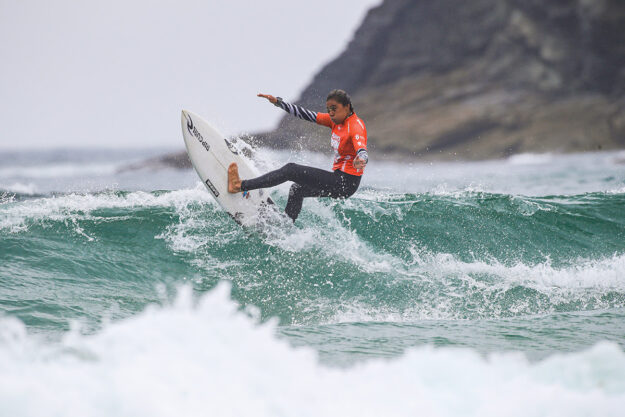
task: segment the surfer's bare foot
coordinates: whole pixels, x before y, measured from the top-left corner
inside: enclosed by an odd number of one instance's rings
[[[241,180],[238,173],[238,168],[237,164],[233,162],[229,165],[228,170],[228,193],[234,193],[241,192]]]

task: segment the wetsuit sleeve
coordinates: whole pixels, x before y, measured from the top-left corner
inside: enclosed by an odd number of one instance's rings
[[[332,128],[332,121],[329,114],[327,113],[317,113],[317,116],[316,123],[320,125],[326,126]]]
[[[362,159],[367,163],[368,162],[367,141],[367,134],[364,125],[360,119],[356,119],[355,123],[352,124],[351,138],[353,146],[356,151],[356,155]]]
[[[317,122],[317,112],[312,111],[304,108],[300,106],[283,101],[281,97],[277,97],[277,101],[274,106],[280,107],[288,113],[301,119],[312,122]]]

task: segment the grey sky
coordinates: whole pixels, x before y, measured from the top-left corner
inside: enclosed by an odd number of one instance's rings
[[[104,146],[108,147],[181,146],[180,109],[185,108],[203,115],[226,135],[272,128],[283,114],[254,95],[259,91],[294,99],[318,70],[342,51],[369,9],[382,0],[318,0],[314,2],[234,0],[230,1],[62,0],[0,0],[0,148],[45,148],[63,146]]]

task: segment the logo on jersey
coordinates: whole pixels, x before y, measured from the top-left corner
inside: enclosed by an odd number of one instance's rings
[[[340,136],[334,133],[332,133],[331,138],[331,146],[334,150],[338,150],[338,149],[340,142]]]

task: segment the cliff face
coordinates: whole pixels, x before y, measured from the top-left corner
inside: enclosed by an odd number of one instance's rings
[[[295,102],[313,110],[324,111],[326,94],[333,88],[343,88],[351,94],[356,111],[367,125],[371,150],[378,154],[467,159],[500,157],[519,152],[579,151],[625,147],[625,3],[621,0],[512,0],[385,0],[383,4],[371,10],[345,51],[322,69]],[[327,130],[286,115],[276,131],[259,135],[263,143],[278,146],[303,146],[307,148],[328,149]]]

